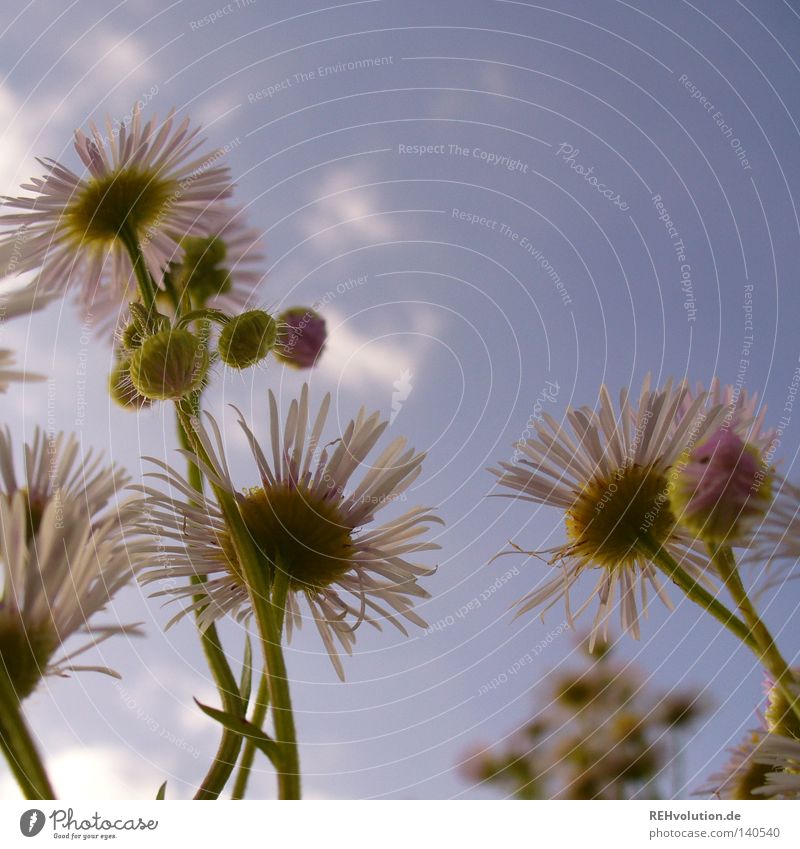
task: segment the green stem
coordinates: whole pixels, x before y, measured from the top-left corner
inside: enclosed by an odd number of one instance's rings
[[[242,704],[236,680],[227,659],[215,625],[212,623],[203,630],[198,630],[204,654],[221,699],[223,709],[229,713],[244,713],[246,706]],[[218,798],[233,771],[241,749],[242,738],[234,732],[225,728],[222,733],[219,745],[212,763],[194,798],[204,800]],[[201,494],[203,486],[202,475],[199,468],[195,463],[188,461],[188,481],[193,488]],[[180,442],[183,448],[190,448],[191,444],[179,418],[177,424]],[[200,585],[205,579],[197,575],[192,582]],[[194,401],[193,407],[197,407],[198,402]]]
[[[52,800],[56,797],[32,735],[25,720],[17,694],[9,676],[4,662],[0,662],[0,745],[12,771],[26,799],[33,800]]]
[[[230,316],[219,310],[208,308],[204,308],[190,311],[181,315],[180,319],[176,322],[176,326],[180,328],[187,327],[194,321],[203,320],[212,321],[222,325],[226,324],[230,322]]]
[[[245,744],[231,796],[231,800],[241,800],[245,798],[246,790],[256,751],[256,746],[252,740],[248,740]],[[253,725],[262,728],[267,714],[269,703],[269,677],[265,672],[261,678],[255,701],[253,713],[251,719]]]
[[[300,774],[297,741],[285,663],[281,643],[281,637],[270,594],[270,580],[268,564],[263,561],[244,523],[234,496],[222,488],[212,485],[215,496],[225,518],[238,562],[242,569],[261,641],[265,667],[268,676],[270,700],[273,708],[276,741],[282,750],[282,769],[278,771],[279,799],[300,799]],[[182,424],[197,454],[205,460],[209,459],[199,441],[195,439],[190,410],[182,400],[177,405]]]
[[[272,588],[272,601],[277,621],[278,632],[282,634],[289,584],[288,573],[276,564]],[[243,754],[232,794],[232,799],[244,799],[246,789],[256,750],[256,746],[253,741],[247,741]],[[269,702],[269,677],[265,673],[262,677],[257,696],[251,722],[259,728],[263,726],[265,720]]]
[[[798,683],[789,665],[782,655],[767,626],[760,617],[748,595],[743,583],[732,551],[729,546],[716,547],[708,545],[717,568],[750,630],[756,644],[753,650],[759,660],[771,674],[777,687],[783,694],[795,715],[800,719],[800,699],[796,691]]]
[[[242,704],[237,684],[225,654],[216,628],[213,623],[200,633],[202,647],[221,699],[224,710],[229,713],[244,714],[247,706]],[[195,799],[217,799],[234,769],[242,743],[241,737],[228,729],[224,729],[214,760],[198,790]],[[124,228],[119,235],[129,255],[143,303],[149,311],[157,310],[157,288],[149,272],[140,246],[135,234]],[[188,480],[196,491],[202,492],[202,476],[196,464],[190,462],[188,466]],[[178,428],[181,444],[185,447],[194,447],[178,406]],[[200,398],[196,397],[189,402],[193,415],[197,412]],[[200,584],[202,579],[198,578],[195,582]],[[176,312],[180,305],[176,302]]]
[[[225,713],[244,714],[246,707],[241,700],[236,682],[232,674],[215,628],[212,624],[200,634],[203,650],[221,699]],[[199,800],[217,799],[224,788],[234,769],[242,746],[242,737],[225,727],[221,736],[219,745],[213,761],[195,796]]]
[[[688,598],[701,606],[737,637],[741,641],[752,649],[756,648],[755,640],[748,626],[685,571],[664,548],[655,543],[645,539],[641,542],[645,552],[659,569],[666,575],[685,593]]]
[[[156,305],[157,290],[146,264],[145,260],[138,241],[134,233],[124,227],[119,233],[119,237],[127,251],[131,261],[143,304],[148,310],[155,311]]]

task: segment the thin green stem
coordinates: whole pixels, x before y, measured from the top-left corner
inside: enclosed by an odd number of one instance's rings
[[[135,234],[124,228],[119,232],[119,237],[128,252],[137,282],[142,302],[148,310],[155,311],[156,305],[157,290],[146,264],[141,248]]]
[[[278,632],[282,635],[289,584],[288,572],[276,564],[272,587],[272,601],[277,621]],[[241,799],[245,797],[246,789],[256,750],[256,746],[252,740],[246,742],[231,799]],[[265,720],[269,702],[269,677],[265,673],[262,677],[258,690],[251,722],[259,728],[263,726]]]
[[[231,796],[231,800],[240,800],[244,799],[257,747],[251,739],[245,743]],[[255,700],[253,712],[251,719],[252,724],[261,729],[265,721],[269,705],[269,676],[263,672]]]
[[[26,799],[51,800],[56,798],[44,765],[38,752],[37,747],[23,715],[20,702],[4,662],[0,661],[0,745],[12,771]]]
[[[219,693],[223,708],[227,713],[244,713],[246,706],[242,704],[236,680],[226,657],[216,626],[212,623],[199,632],[202,648]],[[242,738],[225,727],[222,734],[219,745],[213,761],[195,796],[196,799],[217,799],[231,775],[241,750]],[[198,493],[202,493],[203,484],[202,475],[198,466],[193,461],[188,461],[188,479],[190,484]],[[191,444],[178,416],[177,423],[180,442],[184,448],[190,448]],[[197,575],[192,582],[200,585],[205,579]],[[197,407],[198,401],[193,401],[193,408]]]
[[[247,706],[242,704],[236,680],[229,665],[216,628],[213,624],[200,631],[201,644],[225,711],[234,714],[244,714]],[[218,798],[234,769],[242,744],[241,737],[228,729],[224,729],[214,760],[198,790],[195,799],[214,799]],[[157,287],[150,274],[138,241],[134,233],[126,229],[120,232],[120,237],[129,255],[144,306],[151,311],[156,311]],[[202,475],[197,465],[190,461],[188,465],[188,476],[191,486],[201,494],[203,486]],[[194,447],[178,407],[177,424],[181,445],[189,449]],[[199,406],[199,396],[195,396],[189,403],[192,414],[196,414]],[[196,578],[194,582],[199,584],[204,579]],[[181,304],[175,302],[177,312]],[[174,301],[175,292],[170,291]]]
[[[780,689],[795,715],[800,719],[800,698],[797,694],[798,683],[789,665],[782,655],[769,629],[760,617],[748,595],[743,583],[732,551],[729,546],[716,547],[709,544],[709,549],[717,568],[750,630],[756,644],[752,651],[773,677],[776,686]]]
[[[176,327],[186,327],[195,321],[202,320],[212,321],[222,325],[226,324],[230,322],[230,316],[219,310],[208,308],[203,308],[184,313],[176,323]]]
[[[747,625],[684,570],[665,549],[654,542],[645,539],[642,544],[647,554],[658,568],[666,575],[685,593],[688,598],[701,606],[737,637],[741,641],[752,649],[756,647],[755,640]]]
[[[244,576],[261,641],[265,667],[269,680],[269,691],[274,717],[275,736],[282,753],[282,767],[278,772],[278,794],[280,799],[300,799],[300,774],[297,741],[287,675],[277,618],[274,614],[270,591],[269,564],[265,562],[255,545],[244,523],[234,496],[224,489],[212,484],[213,491],[224,516],[238,562]],[[194,439],[194,429],[192,425],[192,411],[182,400],[177,406],[182,423],[198,456],[207,461],[208,457],[199,440]]]

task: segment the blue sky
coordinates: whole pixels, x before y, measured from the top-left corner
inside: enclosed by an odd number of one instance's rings
[[[408,372],[411,389],[390,429],[430,452],[408,502],[437,505],[447,523],[424,617],[451,625],[407,639],[364,631],[340,685],[310,627],[288,650],[308,794],[320,797],[439,797],[492,795],[462,779],[454,769],[466,748],[510,734],[529,716],[539,682],[575,651],[563,634],[505,685],[479,697],[481,686],[516,663],[561,623],[561,612],[513,621],[507,608],[548,573],[537,561],[488,561],[512,539],[529,549],[555,544],[564,534],[558,512],[484,497],[492,485],[485,467],[511,455],[543,389],[558,385],[543,405],[558,418],[569,404],[594,404],[599,384],[638,386],[645,375],[745,381],[780,419],[798,362],[796,258],[800,249],[798,128],[800,16],[788,2],[550,2],[370,0],[326,6],[307,2],[97,2],[6,4],[0,100],[0,182],[7,193],[38,170],[34,156],[51,156],[77,168],[71,130],[107,113],[122,119],[139,98],[159,116],[172,107],[204,124],[211,144],[228,147],[239,200],[263,235],[268,255],[259,300],[270,309],[322,300],[331,335],[328,353],[310,379],[315,398],[334,393],[334,419],[345,423],[363,404],[390,414],[395,382]],[[175,796],[187,796],[213,753],[216,731],[191,700],[215,698],[190,624],[162,632],[169,613],[133,588],[114,607],[122,619],[146,621],[147,639],[104,645],[102,660],[124,673],[122,685],[88,676],[46,684],[29,703],[62,791],[132,797],[152,795],[166,777]],[[112,354],[106,341],[81,332],[87,317],[63,302],[32,318],[2,325],[0,342],[52,382],[13,388],[4,398],[5,420],[21,438],[37,424],[77,431],[84,447],[98,446],[139,477],[142,453],[178,460],[170,410],[162,407],[133,416],[111,406],[104,387]],[[698,784],[752,721],[763,683],[751,657],[676,595],[671,615],[654,606],[639,644],[623,638],[619,648],[661,687],[705,687],[717,711],[685,744],[682,795]],[[266,431],[266,389],[294,398],[304,377],[273,366],[239,375],[220,370],[206,407],[224,419],[234,466],[243,486],[255,480],[227,403],[239,404],[262,436]],[[798,623],[796,590],[765,599],[766,615],[790,655]],[[798,421],[790,416],[778,456],[790,477],[798,445]],[[275,792],[267,764],[253,784],[265,796]],[[242,633],[229,624],[224,636],[238,652]],[[456,611],[485,595],[487,599],[462,618]],[[745,366],[740,351],[752,329],[753,343]]]

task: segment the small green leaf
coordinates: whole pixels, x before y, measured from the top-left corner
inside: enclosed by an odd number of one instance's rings
[[[282,769],[280,748],[277,743],[264,732],[245,718],[227,713],[203,704],[195,699],[196,704],[208,716],[221,724],[229,730],[252,741],[257,748],[264,753],[278,770]]]
[[[158,790],[156,797],[155,796],[156,800],[165,800],[165,797],[167,785],[167,781],[164,781]]]
[[[240,697],[244,706],[248,706],[252,690],[252,679],[253,675],[252,658],[252,644],[249,635],[246,638],[244,650],[244,655],[239,688],[240,692]]]

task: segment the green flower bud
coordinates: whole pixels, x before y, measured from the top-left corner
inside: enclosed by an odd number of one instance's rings
[[[224,240],[217,237],[185,237],[181,243],[183,254],[180,262],[171,263],[167,273],[170,283],[183,299],[187,299],[194,307],[202,307],[211,298],[227,292],[231,288],[230,271],[221,265],[226,260],[227,250]]]
[[[135,389],[148,399],[159,400],[178,399],[201,387],[209,366],[209,358],[205,343],[189,331],[182,329],[170,329],[161,331],[145,340],[141,347],[133,353],[130,363],[130,376]]]
[[[277,339],[277,324],[269,314],[260,310],[252,310],[232,318],[223,328],[220,334],[218,345],[218,351],[223,362],[232,368],[245,369],[264,359],[274,347]]]
[[[117,362],[109,377],[109,392],[113,400],[123,408],[135,411],[151,405],[151,400],[138,392],[131,379],[130,370],[131,358],[124,358]]]
[[[126,350],[132,352],[140,348],[145,338],[169,327],[169,321],[164,315],[149,310],[139,303],[130,303],[130,318],[121,335],[121,345]]]

